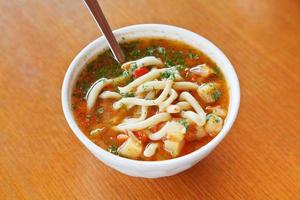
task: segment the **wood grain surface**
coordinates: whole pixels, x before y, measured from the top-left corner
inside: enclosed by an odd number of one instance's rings
[[[82,48],[99,36],[100,32],[82,1],[62,0],[16,0],[0,2],[0,138],[0,199],[164,199],[300,199],[300,102],[300,0],[294,0],[130,0],[103,0],[99,1],[113,29],[140,23],[159,23],[170,24],[185,28],[200,34],[212,41],[223,50],[233,63],[238,74],[241,86],[241,106],[237,120],[230,133],[214,152],[191,169],[173,177],[157,179],[145,179],[129,177],[119,173],[103,164],[87,151],[71,131],[64,117],[61,106],[61,88],[64,75],[71,61]]]

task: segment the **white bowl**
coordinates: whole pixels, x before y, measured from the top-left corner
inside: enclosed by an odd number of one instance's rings
[[[150,178],[156,178],[174,175],[190,168],[209,154],[224,138],[232,126],[236,118],[239,109],[240,95],[239,81],[232,65],[228,59],[219,48],[206,39],[199,35],[187,30],[173,26],[156,24],[143,24],[124,27],[113,32],[119,42],[126,37],[126,40],[147,37],[155,37],[179,40],[192,46],[200,50],[210,57],[221,69],[227,81],[230,93],[230,100],[228,114],[221,132],[207,144],[199,149],[187,155],[170,160],[160,161],[140,161],[123,158],[110,153],[95,144],[85,136],[76,123],[71,108],[71,93],[77,77],[87,62],[103,51],[108,49],[108,44],[103,36],[93,41],[80,52],[75,58],[70,65],[65,76],[62,88],[62,104],[64,113],[67,121],[74,133],[85,146],[100,160],[107,165],[125,174],[132,176]]]

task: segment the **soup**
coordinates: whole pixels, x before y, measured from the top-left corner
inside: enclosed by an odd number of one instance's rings
[[[72,92],[72,107],[75,119],[83,132],[97,145],[113,154],[135,160],[155,161],[171,159],[188,154],[200,148],[206,144],[221,131],[227,112],[229,99],[227,85],[222,73],[216,64],[203,53],[181,42],[177,41],[155,38],[146,38],[137,40],[121,43],[127,62],[121,65],[116,62],[109,50],[103,52],[86,65],[80,74]]]

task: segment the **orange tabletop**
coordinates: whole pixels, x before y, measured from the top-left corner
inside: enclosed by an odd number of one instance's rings
[[[113,29],[139,23],[156,23],[171,24],[191,30],[209,39],[222,49],[232,62],[238,74],[241,86],[241,106],[237,120],[229,134],[213,153],[189,170],[172,177],[157,179],[147,179],[128,177],[108,167],[96,159],[79,141],[71,131],[63,115],[61,104],[61,88],[64,75],[71,61],[84,46],[101,35],[96,25],[82,1],[63,0],[41,1],[34,0],[29,1],[13,0],[0,2],[0,86],[0,199],[231,199],[300,199],[300,102],[300,4],[298,0],[237,0],[233,1],[221,0],[143,0],[101,0],[101,5]]]

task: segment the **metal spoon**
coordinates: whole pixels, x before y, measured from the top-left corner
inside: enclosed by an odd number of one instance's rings
[[[98,0],[84,0],[85,3],[98,25],[105,37],[116,60],[121,64],[125,62],[125,56],[121,48],[113,34],[111,29],[102,11],[100,6],[97,1]]]

